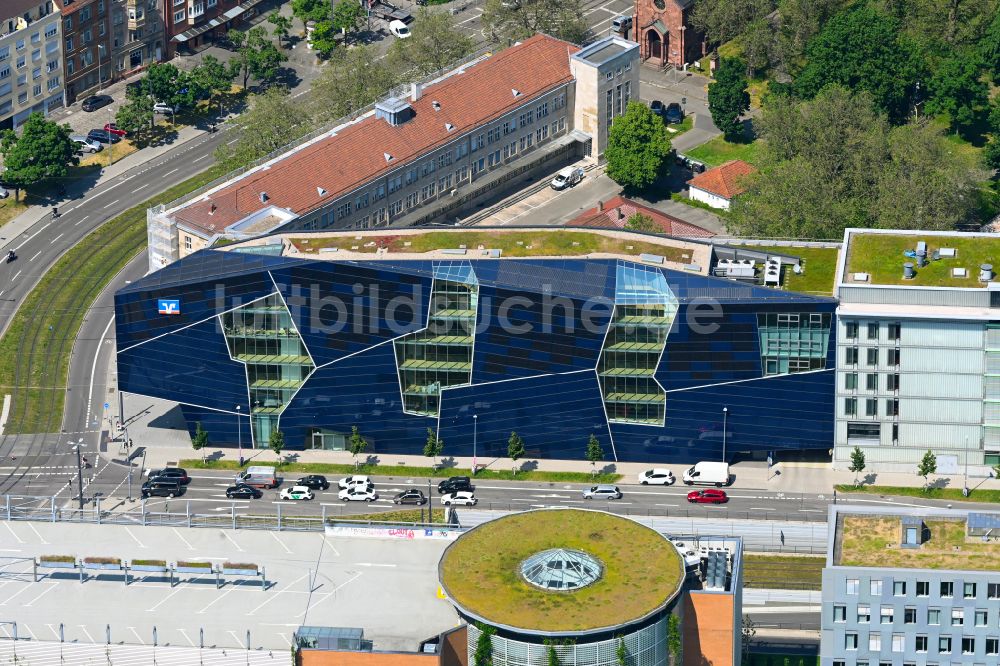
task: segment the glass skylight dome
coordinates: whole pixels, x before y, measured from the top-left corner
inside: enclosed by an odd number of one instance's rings
[[[532,585],[547,590],[572,590],[587,586],[597,581],[602,576],[602,566],[595,558],[581,551],[557,548],[542,551],[524,560],[520,567],[522,576]]]

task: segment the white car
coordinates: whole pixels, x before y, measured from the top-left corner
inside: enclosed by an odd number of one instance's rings
[[[661,468],[655,468],[641,472],[638,476],[639,483],[643,485],[671,485],[675,482],[675,478],[670,470]]]
[[[364,475],[353,475],[340,479],[338,484],[340,489],[345,489],[360,486],[362,487],[370,485],[374,485],[368,476]]]
[[[1,185],[0,186],[0,199],[4,199],[9,197],[10,193],[9,192],[6,188]]]
[[[398,38],[403,39],[409,38],[412,35],[410,30],[402,20],[392,20],[388,25],[390,33]]]
[[[103,145],[82,135],[75,135],[70,137],[71,139],[76,145],[78,151],[86,153],[95,153],[103,150]]]
[[[353,486],[339,491],[338,495],[339,499],[345,502],[350,501],[362,501],[371,502],[378,499],[378,495],[371,489],[363,485]]]
[[[315,496],[309,488],[304,486],[294,486],[292,487],[283,489],[279,494],[279,498],[283,500],[312,500]]]
[[[455,492],[442,495],[440,500],[442,504],[446,506],[454,504],[455,505],[459,505],[472,506],[477,504],[478,500],[471,491],[457,491]]]
[[[169,104],[161,102],[156,102],[153,107],[153,112],[160,114],[173,114],[179,111],[179,107],[171,107]]]

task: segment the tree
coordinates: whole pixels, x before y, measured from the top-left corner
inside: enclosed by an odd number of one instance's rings
[[[525,453],[525,448],[523,440],[517,433],[512,431],[508,441],[508,456],[514,465],[513,469],[516,476],[517,467],[516,463]]]
[[[625,114],[614,119],[609,130],[608,144],[605,153],[607,161],[607,175],[618,184],[628,188],[640,190],[649,186],[656,180],[670,151],[670,141],[663,121],[651,111],[646,105],[636,101],[630,101],[626,108]]]
[[[358,464],[357,456],[364,452],[369,444],[360,434],[357,426],[353,424],[351,436],[348,441],[348,449],[354,457],[356,468]]]
[[[818,34],[809,43],[806,51],[808,62],[794,83],[795,92],[806,100],[815,97],[826,86],[836,83],[855,91],[866,91],[872,95],[876,108],[887,114],[891,122],[898,124],[904,122],[909,112],[916,83],[921,76],[923,64],[916,50],[908,39],[899,34],[898,22],[891,17],[864,3],[858,3],[832,17]]]
[[[766,17],[774,8],[774,0],[700,0],[695,3],[690,22],[705,34],[710,43],[719,44],[729,41],[743,34],[747,27],[755,21]]]
[[[133,93],[130,88],[126,93],[126,103],[120,106],[115,116],[115,121],[118,127],[130,133],[140,135],[144,132],[152,129],[155,123],[155,115],[153,111],[154,101],[151,96],[140,93]],[[138,135],[136,139],[142,139]]]
[[[209,94],[211,98],[228,93],[231,89],[235,72],[211,54],[207,54],[202,59],[201,63],[195,66],[191,72],[191,77],[199,88]],[[222,112],[221,101],[219,111]]]
[[[547,643],[547,666],[560,666],[559,658],[554,645],[551,643]]]
[[[1000,85],[1000,11],[994,14],[993,19],[979,43],[980,52],[985,68],[991,75],[994,84]]]
[[[788,69],[798,66],[803,56],[808,42],[815,36],[830,17],[844,6],[846,0],[778,0],[778,19],[779,25],[776,36],[775,57]]]
[[[970,129],[988,110],[989,102],[989,90],[987,84],[981,80],[978,63],[967,55],[957,55],[941,62],[928,82],[928,98],[924,108],[927,113],[947,115],[951,129],[957,133],[966,134]]]
[[[193,105],[197,92],[194,88],[193,78],[188,72],[180,70],[175,66],[169,63],[153,63],[148,68],[141,87],[136,88],[136,93],[151,95],[154,101],[166,103],[173,107]]]
[[[851,453],[851,464],[848,469],[855,474],[855,486],[861,486],[858,475],[865,470],[866,466],[865,454],[860,448],[856,446]]]
[[[464,32],[456,28],[451,15],[446,12],[433,12],[425,8],[420,8],[414,21],[409,39],[395,40],[389,50],[388,58],[397,71],[412,72],[415,77],[420,77],[435,73],[460,60],[475,50],[475,42]]]
[[[304,28],[307,21],[314,21],[318,22],[330,18],[331,7],[330,0],[292,0],[291,5],[293,15],[301,21]]]
[[[748,83],[745,72],[746,67],[741,60],[734,58],[723,58],[720,62],[715,75],[715,81],[708,87],[708,103],[713,122],[724,134],[726,140],[733,142],[742,141],[744,134],[744,129],[740,117],[749,110],[750,98],[748,91]]]
[[[586,459],[591,462],[593,471],[596,475],[596,463],[603,460],[605,456],[604,450],[596,436],[592,433],[589,438],[586,451]]]
[[[333,27],[344,34],[345,40],[354,35],[364,15],[360,3],[356,0],[341,0],[335,6],[333,11],[332,22]]]
[[[268,21],[274,26],[273,30],[273,34],[278,38],[279,46],[281,45],[281,40],[288,38],[290,29],[292,24],[292,19],[281,14],[277,11],[273,11],[268,17]]]
[[[674,666],[679,666],[681,663],[682,637],[680,625],[680,617],[675,614],[671,614],[668,620],[667,633],[667,647],[668,653],[671,657]]]
[[[752,79],[758,72],[767,68],[771,61],[771,54],[774,49],[775,33],[770,21],[766,18],[762,17],[753,21],[744,31],[739,40],[742,47],[742,56],[746,63],[746,75]]]
[[[473,659],[474,666],[492,666],[493,662],[492,637],[496,631],[494,627],[477,622],[475,625],[479,632]]]
[[[79,163],[76,144],[70,139],[71,127],[46,120],[41,114],[36,112],[29,115],[19,136],[12,130],[5,130],[0,136],[0,152],[3,156],[3,173],[4,181],[15,188],[15,200],[19,195],[19,191],[25,187],[49,178],[64,178],[68,173],[68,167]]]
[[[918,465],[917,474],[924,478],[924,488],[927,489],[928,485],[928,477],[936,472],[937,468],[937,463],[936,456],[929,449],[924,455]]]
[[[222,144],[216,151],[216,160],[232,170],[247,165],[285,146],[304,134],[310,126],[310,120],[306,111],[292,100],[284,88],[271,87],[262,94],[252,95],[248,102],[250,109],[234,119],[238,129],[236,143],[232,145]]]
[[[628,666],[628,659],[629,655],[622,636],[617,636],[616,655],[616,659],[618,666]]]
[[[277,459],[280,465],[282,451],[285,446],[285,440],[284,433],[278,429],[275,429],[271,431],[269,438],[269,447],[276,455]]]
[[[426,457],[432,457],[436,466],[436,457],[442,454],[444,443],[431,428],[427,428],[427,438],[423,452]]]
[[[743,662],[748,662],[751,647],[756,636],[756,624],[749,615],[744,615],[742,619],[741,630],[741,650]]]
[[[230,61],[231,65],[242,78],[242,85],[245,90],[251,76],[261,83],[266,84],[272,81],[277,77],[281,63],[287,60],[287,56],[276,48],[267,35],[266,29],[262,26],[258,25],[245,32],[234,30],[229,31],[229,38],[237,47],[236,56]]]
[[[202,458],[204,462],[204,448],[208,445],[209,441],[208,433],[204,430],[200,421],[196,422],[196,430],[194,435],[191,440],[193,449],[197,451],[202,451]]]
[[[332,21],[328,20],[324,20],[316,23],[313,30],[310,42],[314,51],[322,58],[329,58],[336,47],[337,42],[335,36],[335,30]]]
[[[629,230],[638,231],[649,233],[663,233],[663,229],[655,222],[651,216],[638,212],[636,212],[627,219],[625,223],[625,228]]]
[[[992,468],[992,473],[994,478],[1000,478],[1000,463],[996,463]]]
[[[357,111],[382,98],[397,82],[396,72],[389,67],[374,48],[369,46],[357,46],[350,49],[338,49],[312,83],[309,102],[314,120],[320,123],[341,118]]]
[[[992,139],[984,146],[983,153],[983,161],[985,166],[989,169],[1000,169],[1000,132],[994,130]]]
[[[584,42],[589,32],[584,16],[580,0],[521,0],[517,3],[506,0],[486,0],[481,18],[484,28],[483,33],[490,41],[505,46],[516,41],[526,39],[540,32],[577,44]]]

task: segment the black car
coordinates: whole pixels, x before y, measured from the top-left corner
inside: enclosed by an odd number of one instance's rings
[[[157,470],[149,470],[148,477],[150,481],[157,480],[163,480],[174,481],[181,484],[188,484],[191,480],[186,471],[182,468],[166,468]]]
[[[87,112],[95,111],[113,102],[113,98],[107,95],[93,95],[83,100],[82,105],[82,109]]]
[[[398,493],[393,499],[393,504],[410,504],[421,505],[425,504],[427,500],[421,490],[411,489]]]
[[[668,123],[681,123],[684,119],[684,111],[679,103],[674,102],[667,105],[663,114]]]
[[[304,486],[314,490],[325,490],[329,489],[330,485],[326,478],[321,475],[311,475],[300,478],[292,486]]]
[[[155,497],[164,497],[171,498],[183,495],[187,489],[179,482],[165,479],[153,479],[142,484],[141,489],[141,494],[142,498]]]
[[[661,100],[652,100],[650,103],[650,109],[654,114],[662,117],[664,114],[664,106]]]
[[[440,482],[437,487],[439,494],[444,494],[453,493],[459,491],[473,491],[474,489],[468,476],[455,476]]]
[[[245,484],[238,484],[238,485],[230,487],[226,490],[226,497],[232,499],[258,499],[263,496],[263,491]]]
[[[104,129],[92,129],[87,133],[87,138],[100,143],[109,144],[116,144],[120,142],[122,138]]]

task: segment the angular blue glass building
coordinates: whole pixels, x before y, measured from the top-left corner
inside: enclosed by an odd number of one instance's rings
[[[352,261],[252,253],[249,248],[200,251],[134,283],[115,295],[119,390],[177,401],[192,432],[199,421],[214,444],[266,447],[272,430],[283,431],[287,450],[343,448],[355,425],[373,454],[421,454],[430,428],[445,442],[445,456],[505,456],[508,436],[514,430],[524,439],[528,457],[583,459],[589,435],[597,435],[610,460],[667,462],[712,459],[774,450],[829,449],[834,438],[835,301],[614,258],[406,260],[389,257]]]

